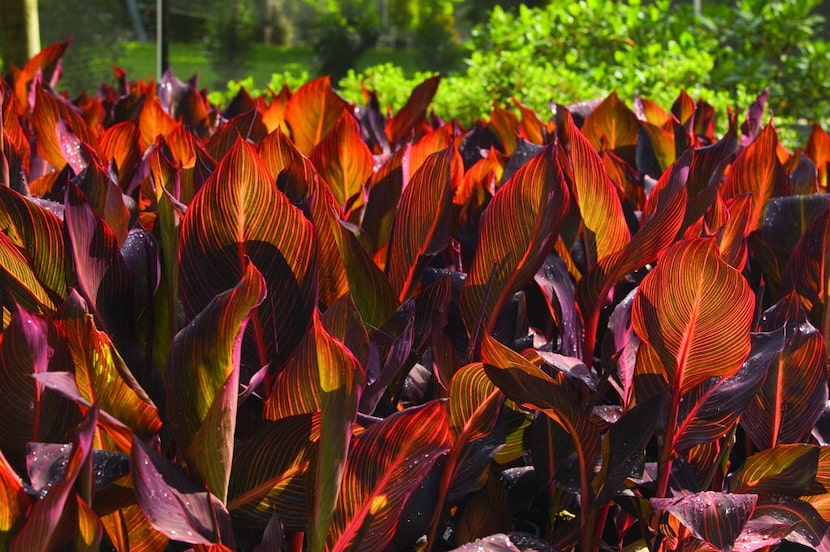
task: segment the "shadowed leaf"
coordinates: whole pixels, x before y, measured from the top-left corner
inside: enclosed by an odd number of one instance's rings
[[[217,296],[190,324],[177,334],[172,344],[165,373],[168,419],[174,436],[188,463],[211,491],[224,503],[226,499],[233,456],[233,443],[236,424],[239,383],[239,361],[242,338],[251,313],[265,298],[266,293],[264,280],[253,264],[249,263],[239,283],[232,289]]]
[[[428,108],[437,91],[440,81],[440,76],[434,76],[425,80],[414,88],[404,106],[386,123],[385,132],[393,148],[397,145],[410,139],[412,133],[424,119]]]

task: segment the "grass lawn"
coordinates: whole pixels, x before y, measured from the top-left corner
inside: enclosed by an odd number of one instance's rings
[[[314,77],[314,57],[313,48],[306,46],[297,46],[293,47],[256,45],[253,49],[248,64],[232,74],[232,79],[242,79],[253,75],[256,87],[263,87],[268,84],[273,73],[288,73],[299,75],[305,72]],[[224,82],[219,78],[215,69],[211,64],[205,49],[201,44],[173,43],[170,48],[171,67],[179,78],[186,79],[198,72],[200,85],[211,88],[224,87]],[[124,69],[131,80],[145,79],[156,74],[156,54],[155,43],[128,42],[123,46],[123,54],[117,61],[117,65]],[[401,66],[409,75],[419,69],[413,52],[406,50],[377,49],[368,51],[358,60],[356,69],[360,70],[378,64],[391,62]]]

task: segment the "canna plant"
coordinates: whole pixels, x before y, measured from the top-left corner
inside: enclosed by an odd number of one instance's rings
[[[254,98],[243,89],[223,111],[210,104],[194,80],[130,81],[118,70],[118,84],[72,100],[55,91],[66,43],[48,47],[1,86],[0,287],[3,302],[0,352],[0,549],[19,550],[475,550],[768,550],[787,542],[830,551],[830,436],[827,429],[828,250],[830,206],[826,195],[830,137],[816,126],[804,150],[785,150],[765,115],[766,92],[741,117],[730,111],[727,133],[716,137],[713,108],[682,93],[668,111],[642,97],[629,106],[616,96],[572,107],[553,104],[550,116],[535,113],[515,99],[468,129],[428,111],[440,79],[418,85],[400,112],[384,112],[370,90],[364,107],[340,99],[326,77]]]

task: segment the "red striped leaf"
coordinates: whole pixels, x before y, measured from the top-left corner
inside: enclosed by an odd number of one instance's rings
[[[36,79],[39,72],[43,81],[51,85],[56,84],[62,72],[61,67],[61,61],[72,41],[71,37],[69,40],[47,46],[26,62],[21,71],[16,76],[14,84],[14,92],[22,115],[25,110],[25,106],[30,106],[29,96],[30,92],[30,85],[34,82],[39,83],[40,79]]]
[[[818,183],[820,190],[828,190],[828,163],[830,163],[830,136],[817,124],[815,124],[805,147],[804,153],[815,163],[818,171]]]
[[[138,505],[133,504],[107,515],[102,515],[100,519],[108,537],[117,551],[125,551],[148,552],[156,550],[163,550],[169,540],[166,535],[156,530],[151,526],[143,512]]]
[[[276,186],[256,153],[245,141],[240,138],[191,203],[182,224],[179,247],[180,277],[180,294],[186,315],[190,320],[220,293],[235,286],[240,279],[249,258],[265,278],[268,294],[266,299],[258,309],[254,325],[263,342],[260,346],[263,363],[271,361],[271,370],[277,370],[299,341],[309,325],[316,300],[316,246],[313,226]]]
[[[753,199],[752,215],[750,219],[750,229],[754,231],[763,221],[765,204],[770,198],[785,195],[789,187],[789,182],[785,171],[776,154],[779,142],[775,129],[770,122],[756,139],[738,154],[721,188],[721,193],[725,201],[731,198],[751,191]]]
[[[39,206],[4,185],[0,190],[0,224],[7,239],[3,239],[3,261],[0,266],[10,277],[24,285],[19,292],[39,298],[46,305],[55,306],[55,302],[64,299],[75,282],[74,275],[61,221],[55,214]],[[29,284],[23,283],[29,278],[28,271],[20,262],[22,250],[35,279]],[[18,248],[17,253],[11,246]],[[15,269],[15,264],[21,268]]]
[[[74,367],[74,378],[81,398],[90,404],[97,404],[102,411],[114,416],[142,438],[149,438],[157,433],[162,425],[157,409],[115,348],[109,336],[96,328],[95,322],[83,299],[73,291],[57,314],[58,325],[65,334]]]
[[[33,116],[33,124],[38,137],[36,142],[39,155],[58,170],[62,169],[78,151],[70,151],[66,147],[77,148],[79,144],[71,144],[73,139],[94,149],[97,145],[97,138],[90,127],[84,120],[76,108],[65,99],[48,91],[41,85],[36,85],[36,100]],[[61,139],[61,129],[70,131]]]
[[[819,331],[809,323],[795,293],[791,293],[765,312],[760,325],[762,330],[767,331],[784,327],[786,338],[784,346],[770,361],[765,379],[757,395],[745,411],[742,420],[743,427],[755,445],[761,449],[787,443],[801,442],[809,438],[812,428],[824,411],[828,395],[827,386],[827,352],[825,342]]]
[[[310,548],[316,551],[323,549],[339,492],[354,421],[365,380],[363,369],[349,350],[326,330],[316,313],[311,328],[298,346],[294,354],[278,377],[265,405],[264,416],[268,419],[277,419],[305,413],[321,412],[320,448],[314,472],[315,476],[311,515]]]
[[[237,413],[240,350],[245,328],[253,311],[265,299],[265,280],[252,263],[248,263],[240,282],[232,289],[220,294],[200,312],[188,326],[178,333],[171,346],[165,374],[168,419],[174,436],[190,467],[222,502],[226,502],[233,455],[233,444]]]
[[[96,160],[92,160],[81,174],[77,182],[78,187],[85,194],[90,205],[97,215],[109,225],[115,235],[118,245],[123,244],[129,229],[130,219],[130,213],[125,205],[121,190],[117,184]]]
[[[749,330],[754,308],[754,297],[743,276],[724,262],[717,253],[714,240],[696,239],[678,243],[667,250],[660,258],[658,266],[643,280],[632,310],[633,327],[642,341],[637,361],[646,369],[653,360],[659,359],[661,368],[673,389],[681,395],[711,377],[728,377],[736,373],[750,350]]]
[[[581,515],[586,517],[591,498],[590,477],[594,466],[600,452],[600,434],[599,430],[577,402],[577,394],[561,372],[554,372],[553,376],[548,375],[532,362],[501,344],[485,333],[482,344],[482,359],[487,375],[500,390],[509,398],[520,405],[541,411],[565,430],[571,438],[578,458],[581,501]]]
[[[385,132],[393,148],[411,138],[413,133],[424,120],[429,106],[437,91],[440,81],[439,75],[427,79],[415,87],[411,93],[405,105],[386,123]]]
[[[661,251],[674,242],[683,221],[686,201],[685,185],[692,156],[687,153],[682,156],[662,176],[645,206],[641,227],[624,248],[601,259],[597,267],[586,274],[579,283],[577,291],[577,300],[585,322],[585,343],[583,347],[583,354],[587,365],[591,363],[599,320],[600,310],[604,306],[608,293],[627,273],[653,262]]]
[[[132,276],[122,256],[117,238],[109,225],[94,212],[83,192],[73,185],[69,185],[66,191],[64,222],[77,277],[77,288],[88,304],[88,308],[97,318],[97,322],[115,341],[117,345],[123,345],[133,334],[134,319],[133,314],[133,287]]]
[[[669,513],[675,517],[698,538],[708,543],[716,549],[728,552],[732,550],[736,540],[754,511],[758,498],[756,494],[732,494],[706,491],[677,498],[653,498],[649,500],[653,509]]]
[[[387,268],[393,290],[397,292],[399,301],[403,301],[415,291],[420,274],[434,257],[444,251],[449,242],[453,190],[451,184],[451,164],[452,148],[430,155],[414,175],[404,190],[399,204],[393,231]]]
[[[330,77],[324,76],[307,82],[295,91],[288,100],[285,113],[285,120],[291,131],[291,136],[298,149],[307,156],[317,144],[332,130],[347,107],[346,102],[335,93],[331,85]]]
[[[305,529],[308,520],[307,497],[307,472],[315,459],[320,435],[320,413],[288,416],[275,421],[268,421],[248,440],[236,449],[230,478],[228,509],[238,518],[262,527],[268,523],[274,511],[278,512],[285,526],[294,529]]]
[[[571,166],[566,172],[571,174],[573,195],[579,207],[583,225],[590,269],[598,260],[623,248],[630,240],[630,236],[623,213],[617,190],[605,171],[602,160],[580,130],[576,128],[570,113],[566,113],[563,122],[559,127],[563,148],[567,151]]]
[[[372,173],[373,165],[372,153],[361,138],[359,125],[352,115],[344,110],[332,131],[311,151],[310,158],[332,192],[339,207],[343,209],[352,198],[361,192],[363,186]]]
[[[822,492],[815,484],[820,450],[818,446],[803,444],[787,444],[773,447],[756,453],[749,457],[741,468],[730,477],[728,485],[730,492],[796,496],[812,494],[816,491]]]
[[[41,406],[42,388],[33,378],[33,374],[46,372],[48,363],[47,324],[45,320],[35,316],[18,306],[13,311],[10,323],[0,334],[0,416],[7,422],[0,426],[0,448],[4,456],[19,469],[23,466],[26,453],[26,443],[37,439],[41,429],[37,426]]]
[[[798,293],[813,325],[821,329],[826,340],[830,334],[830,320],[827,315],[828,311],[830,291],[826,284],[830,270],[830,265],[827,261],[827,247],[830,242],[830,208],[825,208],[817,217],[808,224],[790,256],[783,277],[784,290],[794,290]]]
[[[2,452],[0,452],[0,504],[5,505],[0,511],[0,548],[5,549],[9,548],[12,538],[24,523],[26,515],[31,507],[31,499],[24,489],[23,482],[6,459]]]
[[[156,142],[158,136],[166,137],[172,133],[179,125],[162,107],[158,99],[155,95],[150,95],[145,98],[138,116],[138,125],[140,132],[140,145],[141,151],[146,151],[146,149]]]
[[[446,409],[442,402],[434,401],[421,406],[408,408],[373,425],[353,440],[333,521],[329,534],[329,549],[337,552],[355,549],[384,550],[394,535],[402,511],[409,497],[422,481],[437,460],[449,449],[451,440]]]
[[[110,162],[114,162],[118,173],[118,183],[123,190],[127,190],[138,168],[142,155],[139,144],[140,136],[139,128],[135,121],[130,120],[117,123],[105,130],[101,137],[99,147],[99,156],[108,166]]]
[[[548,146],[516,172],[496,193],[482,216],[478,249],[461,293],[460,304],[468,330],[472,330],[479,315],[488,328],[493,325],[500,310],[512,295],[531,280],[547,254],[553,249],[559,228],[568,206],[569,195],[555,151],[556,143]]]
[[[616,155],[624,160],[632,167],[636,167],[636,146],[639,132],[640,124],[635,114],[619,98],[616,92],[611,92],[591,113],[585,120],[581,131],[597,151],[610,150]]]

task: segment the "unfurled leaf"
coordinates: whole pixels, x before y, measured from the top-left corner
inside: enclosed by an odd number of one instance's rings
[[[132,277],[123,259],[116,236],[108,224],[94,212],[83,193],[75,185],[70,185],[66,192],[64,222],[77,277],[78,291],[87,302],[89,309],[118,346],[125,346],[134,326]]]
[[[599,156],[580,130],[576,128],[570,113],[566,113],[563,121],[559,128],[563,142],[563,146],[569,155],[571,169],[564,172],[572,175],[572,193],[579,207],[584,229],[587,253],[590,257],[588,268],[592,268],[597,261],[619,250],[629,242],[630,237],[616,188],[607,175]]]
[[[0,335],[0,416],[7,422],[0,426],[0,449],[6,459],[19,469],[23,466],[26,451],[25,446],[28,441],[37,440],[41,429],[37,423],[40,417],[42,387],[32,378],[33,374],[46,372],[48,364],[47,322],[19,307],[15,307],[9,324]]]
[[[828,163],[830,163],[830,137],[817,123],[813,128],[809,138],[805,147],[804,153],[815,163],[818,173],[818,184],[820,189],[826,191],[828,188]]]
[[[6,459],[2,452],[0,452],[0,504],[5,505],[0,511],[0,547],[8,549],[13,536],[20,529],[31,506],[31,499],[24,489],[22,480]]]
[[[74,537],[84,527],[63,527],[64,520],[71,520],[71,513],[76,507],[74,487],[92,451],[92,442],[97,420],[98,409],[93,406],[77,430],[71,454],[62,480],[51,485],[45,497],[35,502],[23,526],[12,542],[9,551],[22,552],[34,550],[60,550],[68,543],[64,541]]]
[[[66,100],[44,89],[42,85],[37,85],[35,94],[36,98],[35,108],[33,114],[33,122],[38,138],[36,143],[39,155],[50,163],[55,169],[60,170],[69,162],[73,169],[77,171],[73,160],[83,155],[80,149],[86,146],[96,149],[97,138],[75,107]]]
[[[207,544],[218,543],[220,538],[225,542],[232,543],[233,534],[228,513],[221,501],[201,486],[190,480],[180,467],[158,454],[137,438],[134,437],[131,449],[130,470],[135,483],[135,493],[138,503],[151,525],[172,540],[195,544]]]
[[[710,544],[718,550],[731,551],[744,526],[753,513],[759,495],[751,494],[731,494],[706,491],[677,498],[650,499],[652,508],[659,511],[667,512],[674,516],[698,538]]]
[[[427,79],[413,89],[406,103],[386,124],[385,133],[393,147],[410,139],[413,132],[424,119],[428,108],[437,91],[440,81],[439,75]]]
[[[678,243],[666,250],[660,258],[657,267],[642,281],[632,309],[632,325],[642,341],[637,355],[637,372],[663,374],[674,393],[681,396],[710,377],[729,377],[737,372],[750,350],[749,330],[754,310],[754,296],[742,275],[723,261],[717,252],[714,239],[695,239]]]
[[[264,279],[253,264],[249,263],[239,283],[232,289],[219,295],[178,334],[172,344],[165,373],[169,421],[174,436],[188,463],[206,485],[222,502],[226,502],[233,455],[234,432],[236,425],[239,378],[239,361],[242,338],[251,313],[264,300],[266,293]]]
[[[372,247],[370,253],[383,252],[389,241],[395,214],[404,187],[403,174],[403,163],[407,148],[401,148],[390,157],[372,175],[367,186],[366,202],[359,225],[365,230],[367,236],[372,242]],[[382,255],[384,261],[386,256]]]
[[[482,344],[482,359],[487,375],[500,390],[510,399],[522,406],[541,411],[563,428],[572,439],[579,465],[579,472],[582,514],[587,514],[587,506],[590,499],[589,477],[600,451],[600,435],[599,430],[577,402],[577,394],[569,384],[565,376],[557,372],[551,377],[527,359],[494,340],[490,335],[485,333]]]
[[[258,156],[247,143],[239,139],[188,207],[180,233],[179,262],[180,294],[187,318],[191,319],[220,293],[235,286],[239,281],[247,264],[247,256],[265,278],[268,296],[257,311],[256,323],[265,348],[260,352],[262,363],[272,361],[272,370],[277,370],[299,341],[309,325],[316,298],[316,250],[313,226],[276,186]]]
[[[30,311],[45,314],[54,312],[58,304],[58,299],[44,287],[38,278],[23,251],[4,233],[0,231],[0,284],[18,304]]]
[[[598,265],[584,276],[580,282],[577,290],[577,299],[585,324],[585,334],[583,356],[587,359],[593,359],[594,347],[601,309],[604,305],[608,293],[620,279],[630,272],[655,261],[660,252],[674,242],[683,220],[686,201],[685,184],[687,179],[691,158],[690,154],[684,154],[662,176],[645,205],[640,228],[624,248],[601,259]]]
[[[789,184],[786,174],[776,154],[778,143],[778,135],[770,122],[753,142],[740,152],[730,168],[729,173],[721,189],[722,196],[726,200],[750,191],[753,199],[753,207],[750,225],[750,229],[755,229],[762,223],[764,214],[764,206],[770,198],[778,196],[787,195]]]
[[[767,373],[760,390],[744,412],[742,423],[751,440],[761,449],[779,444],[800,442],[808,438],[814,425],[824,410],[827,399],[827,354],[825,342],[819,331],[808,320],[794,291],[765,312],[761,321],[761,329],[767,331],[783,327],[786,338],[785,346],[769,361]]]
[[[399,301],[405,300],[416,289],[420,274],[433,257],[443,252],[447,247],[450,235],[451,212],[453,191],[451,184],[451,162],[452,150],[449,149],[432,154],[416,172],[404,190],[399,204],[392,236],[388,265],[388,273],[393,290],[397,292]]]
[[[496,193],[482,216],[479,243],[473,263],[461,293],[460,304],[468,330],[472,331],[477,319],[481,319],[487,329],[493,325],[500,310],[512,295],[531,280],[546,256],[553,248],[561,221],[567,209],[569,196],[555,152],[556,143],[548,146],[516,172]]]
[[[74,367],[75,381],[81,397],[90,404],[96,404],[105,412],[114,416],[142,438],[148,438],[157,433],[162,424],[156,407],[141,387],[106,333],[98,330],[85,302],[74,290],[57,314],[58,325],[65,334]]]
[[[790,444],[776,446],[756,453],[749,457],[741,468],[729,478],[729,492],[798,496],[812,494],[819,461],[819,447],[805,444]]]
[[[582,127],[582,131],[596,151],[611,150],[614,154],[628,162],[632,167],[636,166],[636,147],[640,125],[635,114],[620,100],[616,92],[613,92],[597,106],[586,119]]]
[[[683,451],[695,446],[712,443],[727,434],[746,411],[760,389],[773,359],[782,351],[785,345],[785,327],[780,327],[776,331],[750,334],[751,348],[747,359],[735,375],[727,378],[712,378],[703,383],[684,396],[678,415],[678,425],[675,434],[675,446],[678,451]],[[662,386],[658,385],[656,389],[647,389],[651,386],[645,378],[637,378],[638,391],[646,396],[662,391]]]
[[[174,120],[162,107],[157,97],[151,96],[146,98],[142,105],[138,118],[138,125],[140,132],[141,143],[140,143],[141,151],[146,151],[147,148],[156,142],[158,136],[166,137],[170,134],[179,126]]]
[[[66,41],[52,44],[44,48],[27,62],[15,79],[14,88],[14,93],[21,110],[30,105],[29,97],[31,83],[41,80],[37,78],[39,73],[43,80],[52,86],[56,84],[61,74],[61,60],[72,42],[72,38]]]
[[[235,517],[263,526],[268,523],[273,512],[277,511],[287,527],[304,530],[308,519],[306,478],[308,470],[316,455],[320,434],[320,413],[288,416],[275,421],[265,422],[256,434],[235,450],[233,467],[230,478],[228,508]]]
[[[310,331],[297,347],[294,354],[279,375],[266,403],[264,417],[273,420],[306,413],[321,412],[320,442],[313,487],[310,548],[322,551],[340,490],[352,429],[365,379],[364,371],[353,355],[343,344],[328,333],[315,313]]]
[[[330,77],[323,76],[306,83],[295,91],[288,100],[285,113],[285,120],[291,131],[292,140],[304,155],[308,155],[312,150],[334,127],[347,107],[346,102],[336,94],[332,88]]]
[[[121,190],[97,161],[92,160],[82,172],[76,181],[79,188],[85,195],[91,207],[99,217],[107,223],[114,233],[119,246],[123,243],[129,229],[130,214],[124,203]]]
[[[310,153],[310,158],[324,180],[328,185],[341,209],[345,208],[348,202],[361,191],[368,178],[372,174],[373,162],[371,151],[361,139],[359,127],[353,116],[344,111],[332,130]]]
[[[0,185],[0,228],[17,247],[26,251],[33,272],[37,279],[60,300],[65,299],[70,287],[74,287],[74,273],[66,246],[61,220],[53,213],[41,207],[9,188]]]
[[[255,108],[231,118],[216,131],[212,134],[205,145],[206,152],[214,159],[221,160],[226,155],[240,137],[250,143],[258,144],[268,133],[259,113]]]
[[[141,160],[142,153],[139,146],[140,132],[135,120],[119,122],[105,130],[101,137],[99,147],[99,153],[102,161],[107,164],[114,162],[117,170],[118,178],[118,183],[124,191],[128,188]]]
[[[349,454],[342,486],[329,535],[329,548],[334,551],[358,549],[369,550],[383,550],[393,537],[406,501],[428,473],[436,461],[449,449],[451,440],[445,405],[435,400],[422,406],[407,408],[371,426],[353,440]]]

